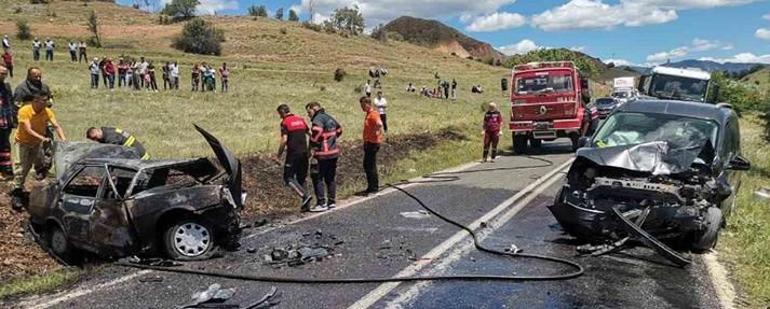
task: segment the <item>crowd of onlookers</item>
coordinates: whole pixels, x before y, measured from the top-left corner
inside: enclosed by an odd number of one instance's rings
[[[94,57],[89,64],[87,43],[83,41],[76,42],[71,40],[67,45],[71,61],[80,63],[87,62],[90,75],[90,85],[92,89],[97,89],[101,84],[105,88],[112,90],[116,87],[138,90],[145,89],[152,91],[159,91],[158,74],[162,80],[163,90],[180,89],[180,68],[177,61],[168,61],[161,65],[157,65],[151,60],[141,57],[137,60],[133,58],[122,56],[116,62],[110,57]],[[229,84],[230,70],[225,62],[218,68],[204,62],[192,65],[190,80],[192,91],[217,91],[217,79],[219,79],[220,91],[225,92],[229,91]],[[51,38],[47,38],[42,43],[37,37],[32,40],[32,55],[33,61],[40,61],[41,50],[45,50],[45,60],[53,61],[56,44]],[[3,50],[2,59],[10,77],[14,76],[13,72],[14,64],[11,42],[7,35],[4,35],[2,40]]]

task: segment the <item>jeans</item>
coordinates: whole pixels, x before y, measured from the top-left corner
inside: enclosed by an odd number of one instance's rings
[[[33,50],[33,57],[34,61],[39,61],[40,55],[40,51],[38,50]]]
[[[332,159],[319,159],[317,164],[311,164],[311,177],[313,182],[317,205],[328,205],[336,203],[336,171],[338,158],[334,158]],[[324,185],[326,185],[326,192],[324,192]]]
[[[73,62],[77,61],[77,52],[75,51],[70,51],[71,59],[72,63]]]
[[[86,50],[84,49],[80,49],[79,54],[79,58],[78,62],[82,62],[83,61],[88,62]]]
[[[97,74],[91,74],[91,88],[94,89],[98,88],[99,82],[99,75]]]
[[[228,79],[222,79],[221,84],[221,91],[223,92],[227,92],[229,89],[229,83]]]
[[[32,167],[34,166],[36,171],[40,172],[43,170],[41,145],[28,145],[17,143],[17,149],[16,153],[19,164],[15,173],[14,182],[14,188],[23,190],[25,181],[28,174]]]
[[[307,194],[305,188],[305,184],[308,171],[308,153],[301,153],[299,154],[287,154],[284,166],[283,178],[285,185],[289,186],[296,193],[303,199]]]
[[[365,172],[368,185],[366,191],[379,191],[379,181],[376,160],[377,153],[380,148],[380,144],[374,143],[364,142],[364,154],[363,167]]]
[[[46,50],[46,57],[45,55],[46,60],[50,61],[54,61],[53,60],[54,51],[52,50]]]
[[[109,89],[113,89],[114,87],[115,76],[113,75],[106,75],[107,79],[107,80],[109,83]]]

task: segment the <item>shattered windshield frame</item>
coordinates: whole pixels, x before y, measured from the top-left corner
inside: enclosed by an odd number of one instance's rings
[[[720,126],[716,121],[685,116],[654,113],[621,112],[611,115],[595,134],[593,140],[595,145],[600,148],[631,145],[660,141],[668,142],[673,149],[687,147],[697,142],[708,140],[715,146],[719,141]]]
[[[654,74],[651,81],[650,92],[652,96],[664,99],[683,100],[699,102],[704,102],[707,94],[709,81],[707,80],[683,77],[675,76]]]

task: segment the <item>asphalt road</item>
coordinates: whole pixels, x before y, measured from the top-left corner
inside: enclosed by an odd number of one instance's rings
[[[109,266],[69,290],[55,295],[30,298],[10,305],[15,307],[92,308],[171,308],[189,301],[192,294],[215,282],[238,291],[228,303],[242,304],[261,297],[274,286],[281,292],[279,308],[591,308],[604,307],[615,308],[720,307],[701,258],[686,269],[673,267],[649,249],[639,248],[603,257],[575,257],[574,240],[564,235],[546,208],[563,181],[564,174],[555,170],[566,165],[572,157],[566,144],[544,144],[544,150],[533,156],[551,163],[520,156],[501,157],[495,163],[471,166],[466,170],[499,169],[490,171],[462,173],[459,181],[409,186],[407,190],[441,213],[468,225],[484,221],[488,227],[482,229],[485,244],[501,249],[515,245],[526,252],[546,254],[572,259],[585,266],[586,274],[572,280],[541,282],[436,282],[376,284],[280,284],[231,280],[201,276],[131,269]],[[434,217],[419,214],[420,206],[400,192],[385,192],[379,195],[336,210],[288,224],[248,230],[240,251],[228,254],[222,258],[186,265],[194,269],[223,271],[245,274],[316,278],[352,278],[385,277],[408,274],[553,274],[570,269],[550,263],[492,256],[472,249],[470,238],[458,233],[458,229]],[[333,256],[318,262],[292,267],[286,266],[278,268],[265,264],[264,256],[276,248],[320,241],[332,247]]]

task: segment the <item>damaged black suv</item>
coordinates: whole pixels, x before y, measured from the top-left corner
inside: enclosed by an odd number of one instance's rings
[[[239,214],[243,204],[240,162],[213,136],[196,126],[212,148],[217,160],[205,158],[165,160],[142,160],[135,150],[121,146],[89,143],[60,143],[55,154],[56,178],[33,187],[29,202],[30,224],[38,242],[51,253],[65,263],[79,263],[79,252],[87,251],[108,259],[133,255],[162,254],[174,259],[193,260],[208,258],[220,248],[236,248],[240,231]]]
[[[735,195],[740,185],[740,171],[748,170],[751,164],[741,156],[739,122],[737,115],[728,104],[708,104],[677,101],[639,100],[621,105],[598,129],[593,137],[580,140],[584,147],[579,149],[567,176],[568,183],[562,188],[550,210],[566,232],[575,237],[597,243],[617,243],[633,238],[638,238],[665,255],[676,255],[664,243],[673,244],[697,252],[707,251],[715,245],[720,228],[726,224],[725,219],[734,207]]]

